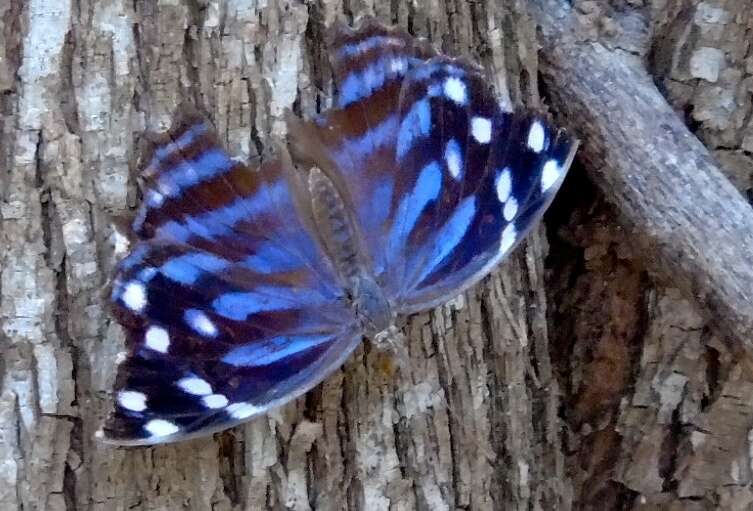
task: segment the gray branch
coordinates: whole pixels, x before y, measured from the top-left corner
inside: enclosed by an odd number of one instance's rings
[[[690,131],[656,88],[640,57],[621,49],[611,50],[596,42],[577,40],[586,31],[564,1],[535,1],[533,14],[542,31],[541,72],[547,84],[554,110],[561,113],[583,141],[579,154],[589,176],[618,211],[647,268],[659,274],[708,311],[710,320],[724,332],[752,347],[753,305],[750,298],[753,287],[753,210],[724,175],[705,147]]]

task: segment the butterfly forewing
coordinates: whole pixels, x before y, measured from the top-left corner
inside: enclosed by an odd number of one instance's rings
[[[371,236],[360,236],[364,258],[371,263],[369,272],[378,276],[385,272],[385,250],[382,234],[395,195],[396,181],[402,179],[392,163],[395,139],[399,123],[398,106],[403,77],[415,65],[419,65],[436,52],[426,41],[417,40],[400,30],[386,27],[368,17],[357,31],[339,23],[332,29],[329,43],[335,86],[338,90],[336,109],[325,112],[314,122],[306,123],[294,117],[288,118],[290,150],[304,167],[315,165],[323,169],[337,186],[358,227],[358,233],[370,232]]]
[[[454,223],[450,220],[444,225],[451,226],[449,237],[443,229],[422,249],[423,253],[435,254],[439,251],[440,257],[417,256],[416,266],[419,270],[419,278],[411,280],[410,288],[403,292],[403,310],[413,312],[440,304],[483,277],[508,254],[538,221],[552,200],[564,177],[575,149],[573,141],[563,134],[552,130],[542,116],[518,114],[501,114],[493,117],[492,134],[515,133],[509,138],[500,138],[510,143],[492,147],[484,176],[472,193],[466,195],[465,201],[473,200],[476,207],[462,222]],[[535,151],[527,143],[528,133],[543,133],[546,148]],[[453,242],[452,248],[446,244],[448,236]],[[456,219],[461,208],[456,208],[454,214]]]
[[[342,108],[357,104],[361,106],[362,111],[373,111],[365,101],[374,94],[388,88],[393,82],[399,82],[413,65],[418,64],[435,55],[435,50],[427,41],[416,39],[400,29],[386,27],[373,18],[366,18],[356,31],[340,22],[330,29],[332,35],[328,43],[335,86],[338,90],[336,106]]]
[[[478,101],[489,99],[484,82],[470,65],[444,57],[438,57],[416,67],[406,77],[401,87],[399,110],[400,119],[393,158],[395,169],[403,169],[400,190],[393,200],[387,240],[388,274],[384,282],[397,303],[401,303],[412,288],[434,270],[461,242],[468,224],[479,208],[475,192],[486,173],[490,147],[485,133],[482,143],[472,137],[472,120],[483,120],[490,127],[496,106],[494,102]]]
[[[116,408],[102,430],[107,441],[123,444],[148,444],[181,439],[223,429],[302,394],[339,366],[360,341],[360,331],[330,264],[293,197],[294,176],[284,164],[274,160],[253,171],[231,160],[207,130],[194,128],[205,121],[198,116],[181,114],[169,136],[153,152],[165,161],[147,171],[145,196],[159,192],[163,199],[144,205],[134,221],[132,251],[119,265],[112,287],[113,313],[126,329],[128,355],[119,367],[115,387]],[[203,134],[191,141],[183,134],[199,130]]]
[[[463,60],[441,56],[426,59],[429,53],[396,39],[389,47],[376,47],[373,41],[387,38],[370,20],[362,31],[346,32],[348,39],[336,37],[331,57],[340,91],[339,108],[324,113],[315,123],[291,122],[293,150],[327,171],[349,200],[370,268],[398,312],[413,312],[441,304],[461,292],[484,275],[510,251],[547,208],[570,163],[575,144],[552,128],[544,116],[503,111],[476,66]],[[385,77],[383,53],[398,48],[402,55],[410,53],[407,70],[386,80],[369,80],[367,76]]]

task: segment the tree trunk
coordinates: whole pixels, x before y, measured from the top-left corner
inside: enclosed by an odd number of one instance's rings
[[[747,233],[734,230],[753,221],[753,212],[705,156],[684,167],[668,160],[650,171],[662,183],[687,185],[642,189],[644,162],[647,130],[667,125],[673,136],[660,150],[687,144],[675,161],[706,150],[687,134],[690,126],[741,193],[753,190],[753,11],[740,0],[574,1],[543,0],[374,2],[243,2],[239,0],[0,0],[0,215],[0,510],[458,510],[641,509],[740,510],[753,508],[753,361],[743,347],[751,342],[747,279]],[[123,334],[107,313],[102,289],[122,252],[110,218],[135,207],[140,136],[146,130],[164,130],[174,106],[186,98],[210,114],[230,152],[246,158],[258,155],[284,134],[283,110],[290,107],[309,117],[332,101],[332,80],[322,39],[332,20],[372,14],[429,38],[448,53],[469,55],[482,64],[504,101],[539,108],[539,65],[557,118],[584,139],[582,165],[573,169],[542,227],[482,284],[435,311],[411,317],[406,330],[410,358],[400,370],[392,359],[365,343],[341,370],[303,398],[233,430],[209,438],[153,448],[118,449],[97,443],[93,436],[108,408],[116,354],[123,349]],[[580,50],[603,56],[605,79],[624,61],[631,78],[590,87],[598,69],[573,72]],[[605,109],[648,98],[662,116],[609,116]],[[710,239],[690,233],[710,221],[724,227]],[[703,224],[692,220],[695,193],[703,194]],[[680,210],[688,213],[668,230],[662,221]],[[735,211],[733,221],[708,211]],[[661,91],[679,116],[674,117],[657,91]]]

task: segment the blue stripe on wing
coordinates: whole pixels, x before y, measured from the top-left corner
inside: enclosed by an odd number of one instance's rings
[[[334,336],[323,334],[302,334],[298,335],[278,336],[267,339],[262,343],[252,342],[231,350],[221,358],[222,362],[233,366],[256,367],[267,366],[301,354],[309,350],[314,349],[326,342],[331,342]]]
[[[333,154],[335,161],[343,168],[354,167],[369,158],[379,149],[393,143],[398,120],[396,115],[390,115],[383,120],[378,124],[359,136],[348,137],[344,137],[341,144]]]
[[[397,49],[405,48],[406,42],[402,39],[396,36],[380,34],[372,36],[357,42],[345,44],[334,52],[333,60],[339,60],[362,56],[363,54],[376,49],[381,49],[389,47],[393,47]]]
[[[212,273],[221,271],[231,265],[230,261],[212,254],[196,252],[194,253],[188,253],[168,260],[160,266],[159,271],[168,278],[176,282],[186,285],[193,285],[203,273]]]
[[[305,307],[316,307],[324,305],[328,300],[316,290],[302,289],[297,289],[289,287],[257,286],[251,291],[223,293],[213,300],[212,307],[215,313],[226,318],[238,321],[245,321],[249,316],[259,312],[283,310]]]
[[[405,57],[395,56],[387,56],[381,58],[374,62],[368,64],[362,71],[354,71],[343,81],[338,98],[338,107],[344,108],[356,102],[364,99],[383,87],[389,80],[403,76],[408,67],[408,61]]]
[[[430,204],[438,198],[442,183],[441,166],[433,160],[421,170],[412,190],[401,199],[387,238],[385,252],[387,259],[384,264],[395,267],[398,262],[394,258],[401,257],[408,238],[415,227],[419,218]]]
[[[160,166],[164,160],[178,152],[184,150],[193,144],[197,138],[209,131],[209,125],[205,122],[197,122],[175,139],[164,144],[155,149],[153,158],[149,163],[148,167],[156,168]]]
[[[211,149],[202,153],[192,160],[184,160],[176,165],[163,169],[157,180],[157,188],[165,197],[178,197],[186,189],[197,185],[204,181],[215,178],[230,171],[235,164],[223,150]]]
[[[276,194],[281,192],[286,185],[281,179],[270,184],[264,184],[261,191],[249,197],[237,197],[228,204],[203,214],[186,216],[181,220],[172,220],[158,227],[156,231],[156,236],[166,236],[181,242],[188,242],[192,236],[213,240],[225,236],[234,232],[234,228],[239,222],[253,218],[269,210],[271,206],[269,199],[269,193]],[[266,187],[268,193],[262,193]]]
[[[422,262],[422,268],[420,274],[416,280],[421,283],[426,277],[434,272],[440,265],[458,246],[465,237],[477,211],[477,200],[475,196],[471,196],[465,198],[452,214],[448,221],[441,227],[434,240],[427,257],[418,256]]]
[[[429,133],[432,125],[431,114],[431,107],[428,98],[423,98],[413,103],[409,110],[400,122],[400,126],[397,138],[396,155],[399,160],[413,147],[415,139],[426,137]]]
[[[304,263],[300,259],[276,244],[268,241],[262,241],[257,246],[253,254],[243,259],[242,264],[247,267],[257,272],[266,274],[293,271],[301,269]]]

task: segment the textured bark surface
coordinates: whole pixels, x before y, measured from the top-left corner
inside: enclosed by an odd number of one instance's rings
[[[602,178],[620,166],[601,156],[623,147],[651,147],[650,131],[620,115],[610,137],[594,138],[593,124],[567,104],[583,104],[566,85],[580,81],[564,68],[553,74],[552,43],[543,38],[542,67],[555,114],[584,138],[584,167],[574,168],[543,227],[486,281],[448,305],[411,318],[406,330],[410,358],[403,369],[367,344],[335,375],[297,402],[216,437],[156,448],[114,449],[96,443],[92,437],[107,409],[116,353],[122,350],[123,335],[107,314],[101,291],[123,250],[110,218],[133,208],[140,198],[135,178],[143,130],[162,130],[176,104],[188,98],[209,113],[232,154],[255,157],[284,133],[283,112],[288,106],[307,116],[330,103],[333,89],[322,36],[333,19],[372,14],[428,37],[447,52],[468,54],[483,64],[504,101],[539,106],[536,19],[545,0],[377,2],[247,2],[239,0],[0,0],[0,510],[274,510],[641,509],[739,510],[753,508],[753,361],[741,350],[749,325],[720,325],[711,295],[694,296],[692,266],[678,264],[677,280],[662,272],[672,248],[635,243],[653,232],[645,208],[632,217]],[[697,187],[717,165],[744,196],[753,190],[753,11],[738,0],[575,1],[569,16],[577,19],[581,39],[601,54],[630,61],[631,79],[648,88],[652,80],[677,114],[656,103],[677,131],[689,126],[717,160],[685,169],[697,178],[684,194],[701,194],[719,209],[707,222],[727,223],[724,204],[731,196],[742,216],[751,214],[729,185],[721,184],[725,197]],[[616,81],[594,89],[593,118],[609,118],[603,110],[624,85]],[[699,257],[711,260],[726,247],[699,244]],[[751,271],[743,257],[739,274]]]

